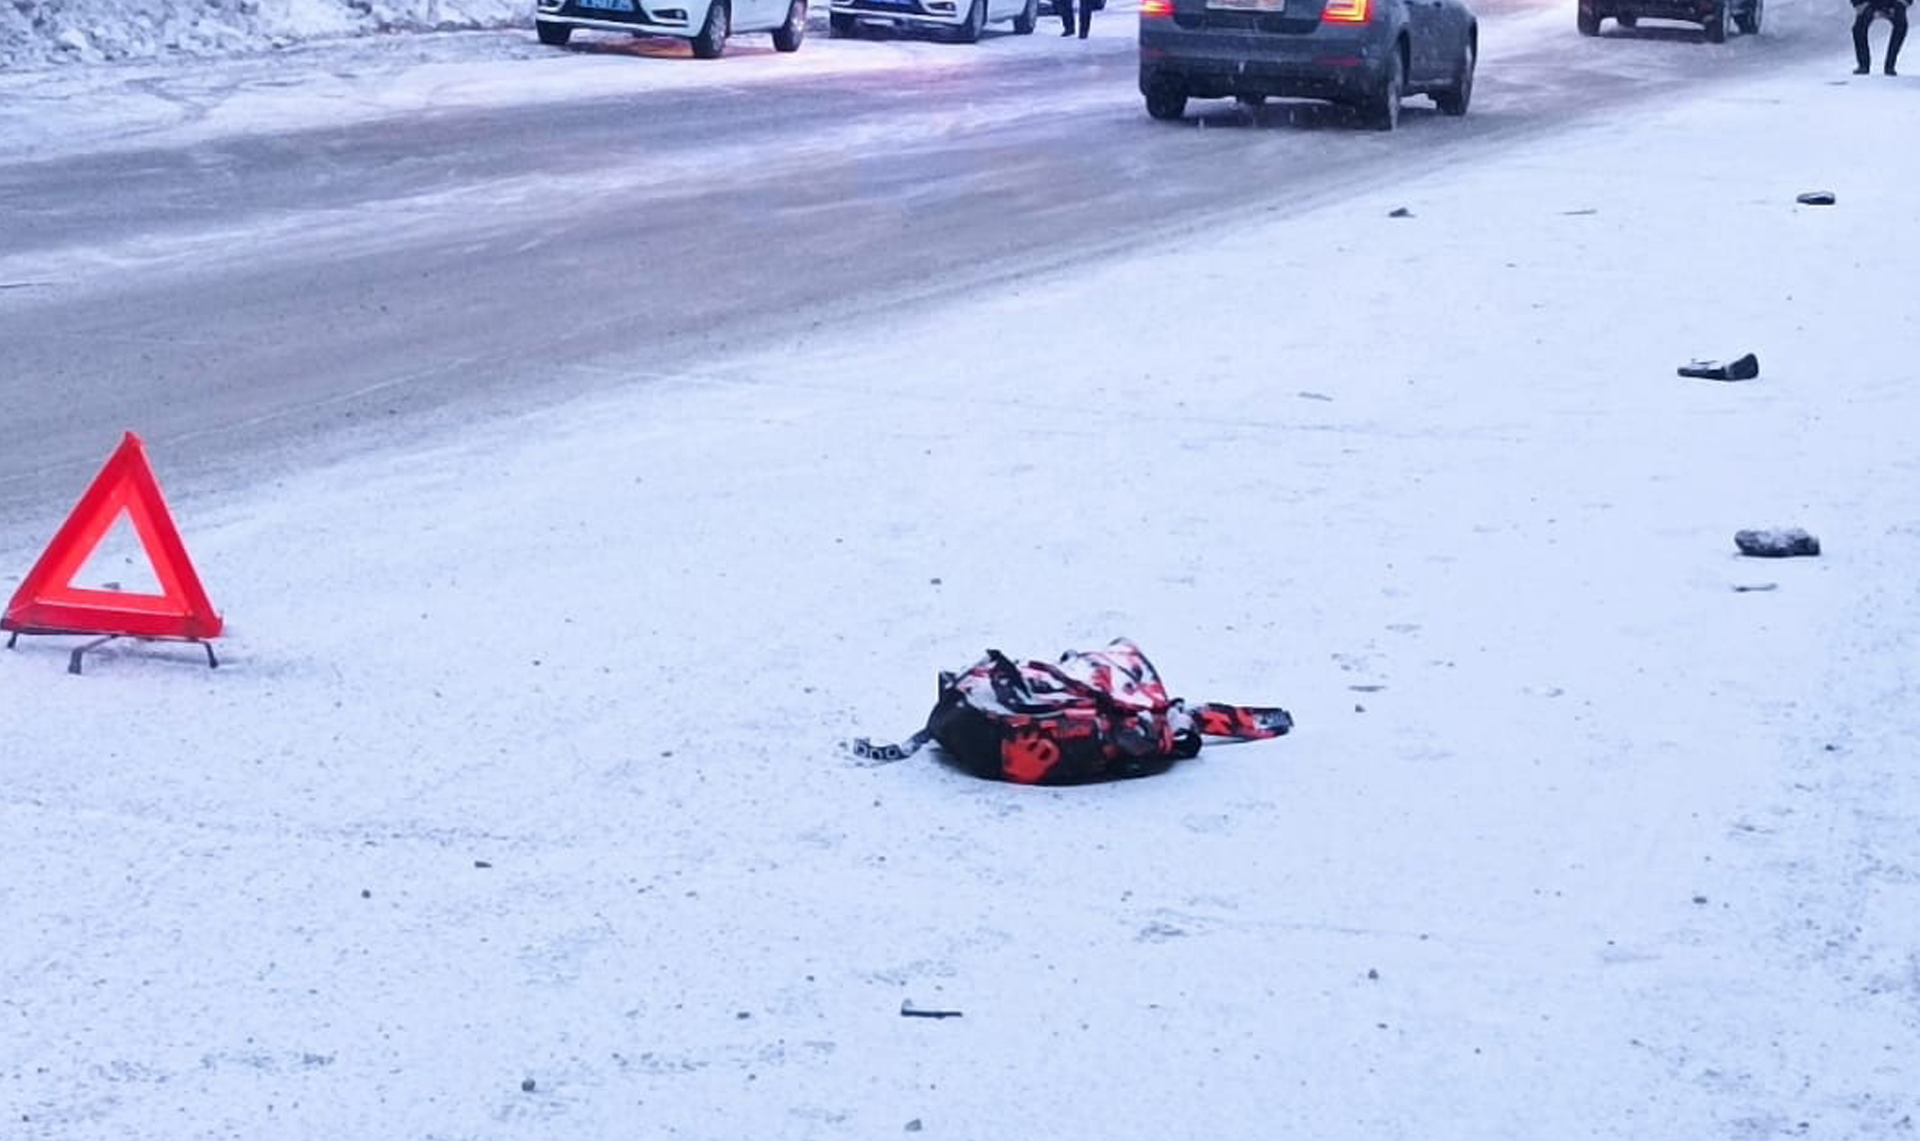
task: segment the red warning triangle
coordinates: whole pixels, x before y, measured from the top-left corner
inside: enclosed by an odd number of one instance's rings
[[[209,639],[219,635],[224,624],[207,598],[165,504],[140,439],[129,431],[18,589],[0,621],[0,629],[28,633],[104,634],[154,638]],[[162,589],[160,595],[74,587],[71,582],[123,512],[129,517]]]

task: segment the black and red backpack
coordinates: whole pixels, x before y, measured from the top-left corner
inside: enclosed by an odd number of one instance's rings
[[[963,673],[940,673],[938,698],[924,728],[901,744],[876,744],[863,737],[848,743],[850,750],[869,763],[885,763],[911,756],[929,741],[935,741],[960,767],[978,776],[1030,784],[1069,784],[1140,777],[1163,771],[1178,760],[1196,755],[1206,737],[1252,740],[1282,736],[1292,728],[1292,716],[1282,708],[1187,703],[1170,697],[1156,671],[1136,645],[1118,638],[1103,650],[1065,652],[1057,662],[1015,661],[995,649]]]

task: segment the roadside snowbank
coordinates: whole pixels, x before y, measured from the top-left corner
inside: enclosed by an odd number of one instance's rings
[[[0,0],[0,69],[24,69],[52,65],[163,58],[220,56],[287,46],[294,42],[395,31],[495,27],[528,21],[531,0],[169,0]]]

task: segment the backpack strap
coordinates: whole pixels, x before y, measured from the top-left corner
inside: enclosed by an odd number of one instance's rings
[[[896,762],[910,757],[934,739],[936,729],[945,715],[966,702],[958,684],[961,678],[991,669],[995,691],[999,691],[1009,679],[1015,686],[1020,684],[1017,666],[996,651],[989,651],[989,657],[961,675],[943,670],[939,675],[937,702],[924,727],[899,744],[876,743],[865,737],[856,738],[842,743],[861,765],[869,767]]]
[[[1267,739],[1284,735],[1292,729],[1293,719],[1284,708],[1239,706],[1217,703],[1202,703],[1186,707],[1195,729],[1204,736],[1249,740]]]
[[[926,729],[922,729],[900,744],[876,744],[863,736],[844,743],[844,747],[861,763],[868,766],[874,766],[896,762],[908,758],[917,752],[932,739],[932,733]]]

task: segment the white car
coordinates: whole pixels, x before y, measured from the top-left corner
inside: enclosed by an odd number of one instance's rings
[[[831,0],[829,32],[836,38],[856,36],[862,23],[880,23],[931,30],[963,43],[975,43],[988,23],[1010,21],[1016,34],[1032,34],[1037,23],[1039,0]]]
[[[721,55],[730,34],[771,31],[774,48],[782,52],[797,51],[805,35],[808,0],[536,0],[535,27],[541,43],[564,47],[574,28],[580,28],[689,39],[695,56],[707,60]]]

